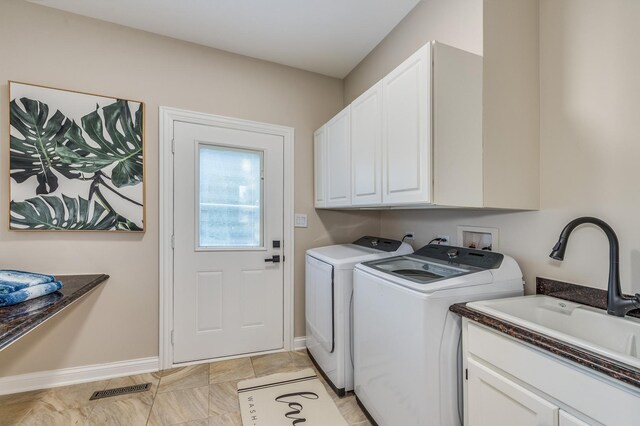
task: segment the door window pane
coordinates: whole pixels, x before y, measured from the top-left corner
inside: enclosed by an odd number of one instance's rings
[[[224,247],[262,247],[262,222],[263,186],[262,182],[263,162],[263,152],[208,145],[199,145],[199,246],[207,248]]]

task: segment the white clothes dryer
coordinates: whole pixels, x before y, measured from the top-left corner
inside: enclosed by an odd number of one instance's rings
[[[305,274],[306,346],[311,357],[338,395],[342,396],[347,391],[353,390],[353,371],[351,309],[353,286],[353,270],[355,265],[361,262],[376,260],[414,252],[409,244],[399,241],[377,237],[365,236],[350,244],[334,245],[311,249],[306,252]]]
[[[458,426],[462,423],[461,318],[448,310],[455,303],[523,295],[522,272],[513,258],[498,253],[441,245],[426,245],[414,254],[368,262],[356,266],[354,273],[354,323],[355,393],[358,400],[379,426],[411,425],[416,426]]]

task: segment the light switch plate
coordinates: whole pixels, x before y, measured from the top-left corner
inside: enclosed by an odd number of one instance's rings
[[[307,226],[307,215],[305,214],[297,214],[296,212],[294,220],[294,225],[295,227],[306,228]]]

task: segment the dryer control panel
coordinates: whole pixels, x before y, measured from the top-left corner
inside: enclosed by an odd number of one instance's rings
[[[394,252],[398,250],[402,244],[400,240],[387,239],[379,237],[368,236],[364,236],[355,241],[353,244],[373,249],[375,249],[387,252]]]

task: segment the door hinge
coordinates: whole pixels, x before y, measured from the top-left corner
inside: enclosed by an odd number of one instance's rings
[[[171,333],[171,344],[174,345],[174,330],[172,330]]]
[[[465,380],[468,380],[469,376],[468,373],[468,369],[465,369]]]
[[[175,235],[172,235],[171,238],[171,246],[172,250],[175,249]]]
[[[175,139],[172,139],[171,144],[171,150],[172,154],[175,153]]]

